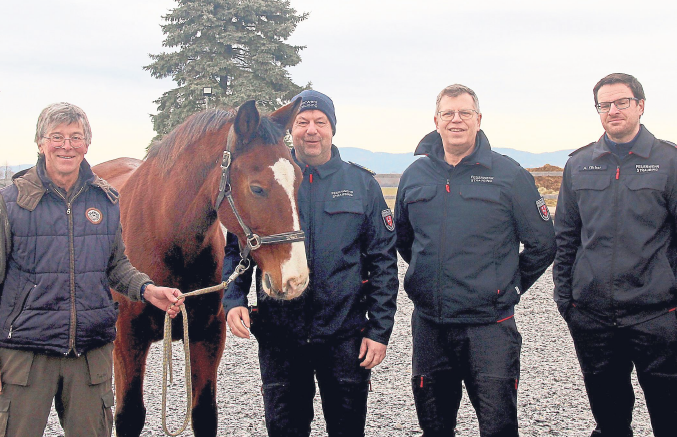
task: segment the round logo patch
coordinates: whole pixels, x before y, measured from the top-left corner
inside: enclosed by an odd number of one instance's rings
[[[101,211],[100,211],[96,208],[88,208],[86,212],[86,216],[89,221],[93,224],[97,225],[97,224],[101,223],[103,217]]]

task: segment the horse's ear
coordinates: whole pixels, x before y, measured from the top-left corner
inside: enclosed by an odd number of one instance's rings
[[[241,140],[241,144],[247,144],[253,139],[258,129],[260,119],[260,115],[256,107],[254,100],[250,100],[239,106],[233,126],[236,135]]]
[[[274,112],[270,114],[270,118],[278,124],[284,126],[286,130],[291,129],[292,125],[297,114],[302,101],[302,97],[299,97],[294,100],[288,104],[280,108]]]

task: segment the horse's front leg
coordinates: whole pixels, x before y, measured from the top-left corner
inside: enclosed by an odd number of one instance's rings
[[[114,343],[114,365],[116,405],[115,414],[116,436],[121,437],[138,437],[141,433],[144,426],[146,415],[146,410],[143,400],[143,382],[146,366],[146,360],[153,336],[149,333],[153,330],[153,324],[151,318],[142,313],[143,304],[134,304],[128,301],[121,301],[120,306],[120,316],[117,323],[117,337]]]
[[[216,401],[218,367],[225,347],[226,333],[226,327],[225,318],[222,310],[216,315],[210,316],[210,323],[200,331],[206,334],[194,339],[191,335],[190,343],[192,380],[192,400],[193,404],[192,415],[192,425],[195,437],[213,437],[217,435],[218,419],[218,411]],[[190,332],[198,332],[196,328]]]

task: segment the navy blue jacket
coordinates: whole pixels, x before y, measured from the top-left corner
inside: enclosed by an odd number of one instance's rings
[[[557,254],[553,269],[555,287],[554,298],[563,317],[573,303],[582,311],[602,322],[620,326],[632,325],[666,313],[677,305],[677,283],[675,277],[677,270],[677,149],[674,144],[657,139],[642,125],[638,136],[628,155],[621,159],[611,152],[603,136],[599,140],[572,153],[565,168],[557,206],[555,226],[557,242]]]
[[[538,278],[552,262],[555,252],[554,231],[548,210],[536,188],[533,177],[515,161],[492,151],[484,132],[478,132],[474,151],[455,166],[445,163],[441,136],[435,131],[423,138],[416,150],[415,155],[426,155],[410,165],[400,179],[395,210],[398,252],[409,265],[404,282],[405,290],[423,316],[439,323],[474,324],[495,322],[511,316],[520,297]],[[524,243],[524,251],[519,252],[520,243]]]
[[[305,244],[310,272],[309,288],[300,297],[290,301],[271,299],[257,286],[258,313],[250,328],[259,340],[291,341],[302,343],[323,341],[354,335],[363,330],[362,335],[380,343],[387,344],[393,328],[398,286],[395,236],[391,220],[386,227],[387,215],[392,216],[384,200],[380,186],[369,171],[341,160],[338,149],[332,145],[332,157],[327,163],[315,168],[297,162],[304,171],[298,197],[301,228],[306,234]],[[251,269],[247,275],[242,276],[225,291],[223,301],[226,312],[237,306],[246,306],[251,280]],[[224,265],[224,280],[239,262],[239,251],[235,237],[229,234]]]
[[[121,235],[118,195],[106,182],[94,175],[86,161],[81,164],[79,178],[70,195],[53,185],[46,174],[43,157],[37,166],[15,175],[14,184],[1,190],[0,236],[5,275],[0,278],[0,347],[64,354],[71,352],[79,354],[113,341],[116,335],[117,305],[112,298],[110,286],[137,299],[141,285],[152,282],[147,276],[136,271],[125,256]]]

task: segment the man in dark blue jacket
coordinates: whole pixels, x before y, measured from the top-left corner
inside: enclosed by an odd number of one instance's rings
[[[677,152],[675,144],[657,139],[639,122],[644,112],[645,97],[642,85],[632,75],[613,73],[600,80],[593,89],[594,99],[605,133],[599,140],[572,153],[565,168],[557,206],[556,222],[557,254],[553,270],[555,285],[554,299],[569,327],[576,349],[591,407],[597,426],[591,435],[606,437],[628,437],[633,435],[631,423],[635,397],[630,377],[634,366],[645,397],[655,437],[675,436],[677,412],[677,289],[675,278],[677,270]]]
[[[548,209],[535,186],[533,177],[514,160],[491,151],[487,137],[480,129],[481,115],[476,94],[464,85],[451,85],[438,94],[435,118],[436,130],[424,137],[414,153],[425,156],[412,163],[401,177],[395,208],[398,252],[409,265],[403,285],[415,307],[412,317],[413,351],[413,391],[420,425],[426,437],[453,436],[464,381],[478,418],[482,437],[518,437],[517,402],[521,341],[514,318],[514,305],[552,262],[555,251],[554,232]],[[520,243],[525,245],[520,254]]]
[[[258,340],[266,421],[269,437],[309,436],[312,417],[316,375],[320,391],[328,436],[364,436],[370,370],[383,360],[393,327],[398,285],[393,217],[384,200],[381,189],[372,172],[356,165],[342,161],[338,149],[331,144],[337,123],[333,103],[325,94],[308,89],[299,94],[303,101],[291,131],[294,148],[292,154],[304,173],[298,197],[301,228],[304,232],[310,275],[309,286],[302,296],[291,301],[273,300],[260,289],[261,278],[257,278],[257,308],[250,314],[246,306],[252,275],[242,276],[225,291],[223,301],[230,330],[239,337],[249,338],[248,327]],[[229,275],[240,260],[236,237],[228,234],[223,276]]]
[[[91,129],[85,113],[77,105],[57,103],[44,108],[38,120],[35,139],[39,152],[38,165],[13,176],[13,184],[0,190],[0,401],[0,436],[42,437],[53,401],[66,437],[77,436],[106,437],[112,434],[112,355],[118,310],[110,291],[111,287],[133,300],[146,300],[174,317],[179,313],[177,289],[155,286],[148,276],[136,270],[127,258],[121,232],[118,194],[108,183],[95,175],[84,157],[91,143]]]

